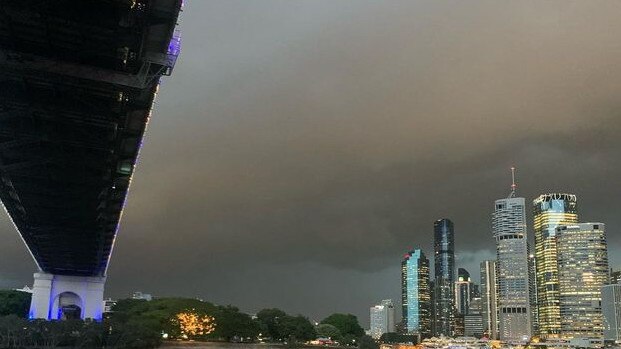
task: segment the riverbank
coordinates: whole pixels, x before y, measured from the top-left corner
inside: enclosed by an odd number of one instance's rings
[[[286,347],[285,345],[276,343],[240,343],[218,342],[181,341],[166,341],[162,343],[161,347],[168,349],[198,349],[202,348],[209,349],[237,349],[235,348],[252,349],[254,348],[259,349],[282,349]],[[301,344],[295,348],[335,349],[351,348],[352,347],[318,346]]]

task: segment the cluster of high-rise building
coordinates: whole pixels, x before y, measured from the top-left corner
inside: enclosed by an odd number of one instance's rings
[[[433,276],[430,271],[430,262],[422,249],[413,249],[404,256],[401,266],[402,314],[402,327],[404,332],[419,335],[423,338],[434,336],[471,336],[502,340],[508,342],[528,342],[535,336],[545,339],[603,338],[621,341],[621,274],[609,271],[605,225],[598,222],[582,223],[579,219],[576,195],[561,193],[543,194],[532,201],[534,241],[534,251],[530,247],[526,214],[527,207],[525,198],[516,196],[516,186],[514,180],[508,197],[496,200],[491,217],[491,234],[496,244],[496,259],[480,262],[480,284],[474,283],[466,270],[460,267],[456,274],[455,255],[455,229],[452,220],[444,218],[434,222]]]

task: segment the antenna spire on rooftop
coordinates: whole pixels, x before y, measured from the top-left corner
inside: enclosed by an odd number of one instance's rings
[[[515,179],[515,172],[516,168],[515,167],[511,167],[512,182],[511,186],[511,190],[510,197],[515,197],[515,194],[517,186]]]

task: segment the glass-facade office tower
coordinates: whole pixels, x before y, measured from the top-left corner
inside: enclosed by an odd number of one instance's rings
[[[463,268],[458,268],[458,278],[455,284],[455,307],[458,314],[464,315],[468,314],[470,305],[470,301],[472,297],[472,283],[469,272]]]
[[[401,276],[402,306],[403,325],[409,334],[420,334],[422,338],[429,337],[431,325],[430,321],[431,317],[430,311],[431,307],[431,300],[429,284],[429,261],[420,248],[406,254],[402,262]]]
[[[604,325],[601,304],[601,288],[608,283],[608,261],[605,228],[604,223],[581,223],[576,225],[566,226],[561,226],[556,229],[560,310],[561,322],[561,338],[603,338]]]
[[[499,331],[499,339],[509,341],[525,341],[530,338],[532,329],[530,303],[529,262],[529,255],[527,237],[526,217],[525,212],[526,208],[525,199],[520,197],[514,197],[515,193],[513,190],[509,198],[496,200],[492,217],[492,231],[496,242],[497,256],[496,273]]]
[[[481,262],[480,267],[480,276],[482,308],[481,312],[482,312],[484,332],[490,339],[498,339],[497,301],[496,284],[496,261],[490,260]]]
[[[610,277],[609,284],[616,284],[621,282],[621,270],[616,270],[616,271],[611,269],[610,272]]]
[[[611,284],[602,287],[602,309],[604,320],[604,328],[603,332],[604,336],[604,340],[611,341],[621,341],[621,284]]]
[[[542,194],[533,201],[534,226],[535,238],[535,257],[539,335],[545,338],[558,338],[561,330],[560,302],[558,272],[556,237],[556,227],[563,225],[572,225],[578,223],[577,200],[575,195],[559,193]]]
[[[473,281],[471,284],[471,299],[474,298],[479,298],[481,297],[480,288],[479,284],[478,284]]]
[[[395,326],[395,317],[394,306],[392,300],[388,299],[381,302],[381,303],[370,308],[370,333],[373,338],[378,339],[385,333],[394,332],[396,331]]]
[[[434,222],[434,244],[435,262],[434,266],[435,270],[434,309],[434,328],[436,336],[441,335],[450,336],[454,336],[454,294],[455,272],[454,233],[454,226],[452,221],[448,219],[441,219]]]
[[[436,322],[435,317],[436,312],[435,309],[435,301],[436,297],[435,293],[436,289],[435,286],[435,282],[432,277],[431,279],[430,277],[429,289],[430,287],[430,334],[434,335],[436,333],[435,326]]]
[[[453,337],[460,337],[464,336],[465,330],[465,325],[464,320],[465,322],[464,316],[459,314],[454,314],[453,321],[454,319],[453,326]]]
[[[468,310],[468,314],[464,316],[464,335],[473,337],[480,338],[484,335],[484,328],[482,314],[482,299],[479,297],[473,297],[470,302],[470,306]]]
[[[538,318],[538,302],[537,298],[536,275],[536,260],[535,255],[531,252],[529,255],[529,292],[531,313],[532,333],[534,335],[539,333]]]

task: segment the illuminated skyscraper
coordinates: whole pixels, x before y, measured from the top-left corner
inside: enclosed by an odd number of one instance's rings
[[[478,297],[473,297],[470,301],[470,307],[468,311],[468,314],[464,316],[464,335],[479,338],[483,336],[484,332],[484,328],[482,314],[482,299]]]
[[[558,193],[542,194],[533,201],[535,245],[536,276],[539,332],[542,337],[559,337],[561,328],[560,302],[556,238],[556,228],[561,225],[572,225],[578,223],[577,200],[575,195]]]
[[[401,278],[402,298],[402,308],[403,324],[408,333],[413,334],[419,334],[424,338],[430,334],[430,318],[431,300],[429,284],[429,261],[425,256],[421,249],[416,249],[406,254],[402,262]]]
[[[481,296],[480,289],[480,285],[472,281],[471,288],[471,299],[474,298],[480,298]]]
[[[602,287],[602,309],[604,320],[604,339],[610,341],[621,341],[621,284],[612,284]]]
[[[530,303],[529,262],[525,208],[525,198],[515,197],[516,186],[514,181],[508,198],[496,200],[494,211],[492,215],[492,230],[496,243],[497,252],[496,277],[498,300],[499,336],[501,340],[512,341],[524,341],[530,338],[532,329]]]
[[[531,252],[529,255],[529,292],[531,313],[532,333],[534,335],[539,333],[538,318],[538,303],[537,298],[536,275],[536,262],[535,255]]]
[[[601,288],[608,283],[608,263],[605,227],[603,223],[581,223],[576,225],[566,226],[561,226],[556,229],[560,310],[561,322],[561,337],[565,339],[590,337],[602,338],[604,328],[601,304],[602,299]]]
[[[454,241],[454,226],[452,221],[448,219],[441,219],[434,222],[434,243],[435,261],[434,265],[435,271],[434,309],[435,313],[434,335],[454,336],[454,302],[455,264]]]
[[[611,268],[610,273],[610,277],[609,284],[616,284],[621,282],[621,270],[612,270]]]
[[[463,315],[469,314],[468,313],[470,305],[470,301],[472,294],[472,283],[469,272],[463,268],[458,268],[458,278],[455,284],[455,307],[458,314]]]
[[[487,261],[483,261],[480,265],[480,275],[482,307],[481,313],[482,312],[484,332],[491,339],[498,339],[497,301],[496,284],[496,261],[490,260]]]
[[[372,337],[376,339],[380,338],[382,334],[390,332],[395,332],[395,318],[394,307],[391,299],[383,300],[381,303],[370,308],[370,332]]]

